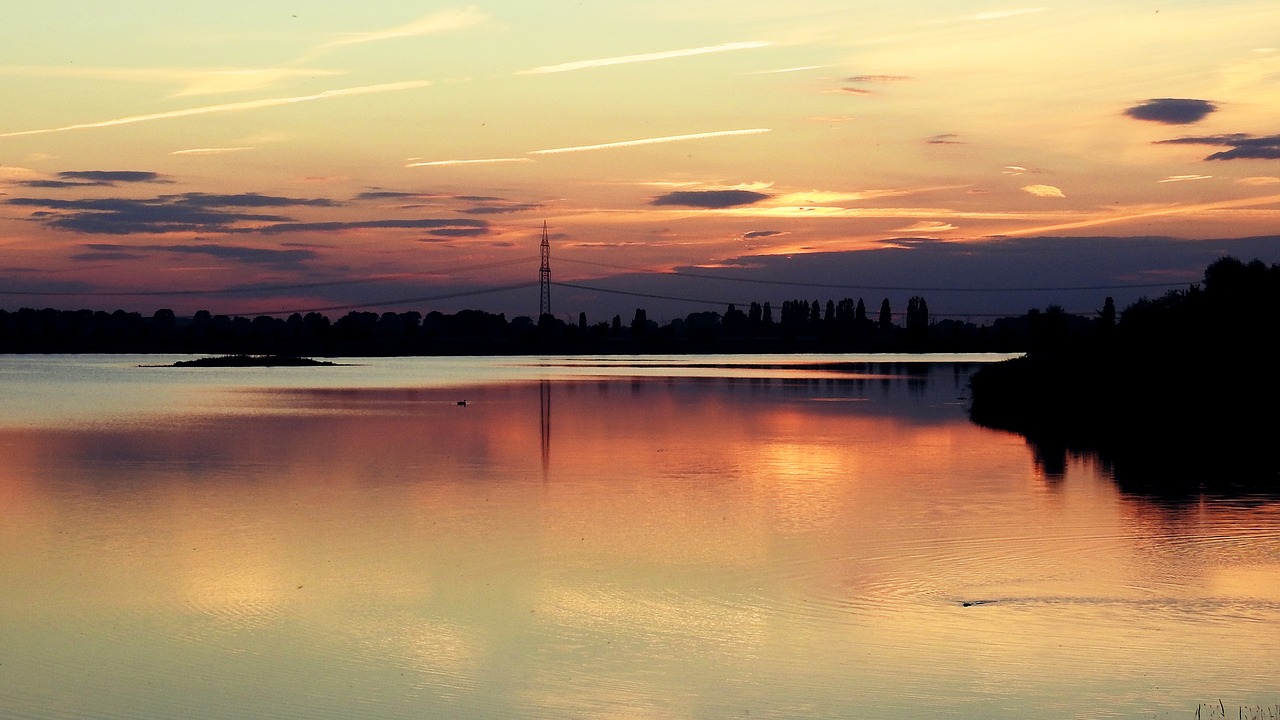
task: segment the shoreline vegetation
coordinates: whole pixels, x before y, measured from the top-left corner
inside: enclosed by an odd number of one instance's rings
[[[926,300],[913,296],[907,306],[903,325],[896,324],[887,299],[870,315],[863,300],[787,301],[777,308],[755,302],[742,309],[729,305],[724,312],[695,312],[660,326],[640,307],[629,321],[616,315],[609,321],[590,323],[582,312],[574,324],[553,316],[508,318],[481,310],[463,310],[453,314],[411,311],[382,313],[351,311],[334,321],[317,312],[282,316],[234,317],[200,311],[187,318],[163,308],[149,317],[137,312],[21,308],[15,312],[0,310],[0,354],[123,354],[268,355],[303,357],[361,357],[542,354],[772,354],[781,353],[1024,352],[1031,336],[1033,315],[1003,318],[982,326],[950,319],[931,321]],[[1088,318],[1069,316],[1076,329],[1090,325]]]
[[[1117,317],[1104,311],[1091,338],[1069,341],[1052,322],[1046,323],[1025,356],[982,367],[972,376],[970,418],[981,425],[1021,433],[1034,445],[1048,472],[1061,471],[1068,453],[1093,452],[1112,472],[1123,489],[1161,494],[1280,490],[1280,446],[1277,441],[1280,384],[1275,351],[1280,313],[1280,266],[1225,257],[1207,267],[1203,283],[1133,304]]]

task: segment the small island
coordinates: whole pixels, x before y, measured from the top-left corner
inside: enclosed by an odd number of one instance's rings
[[[204,357],[191,360],[177,361],[166,367],[215,367],[219,368],[232,367],[299,367],[322,366],[336,366],[335,362],[317,360],[301,357],[274,355],[245,355],[241,354],[210,357]]]

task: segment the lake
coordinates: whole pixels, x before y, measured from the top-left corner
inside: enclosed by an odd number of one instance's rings
[[[1280,501],[1261,495],[1167,498],[1122,492],[1100,463],[1080,455],[1046,466],[1022,437],[977,427],[964,414],[968,378],[989,356],[848,356],[357,359],[339,367],[206,369],[142,367],[181,358],[133,356],[6,356],[0,364],[0,718],[1140,718],[1277,717],[1280,713]]]

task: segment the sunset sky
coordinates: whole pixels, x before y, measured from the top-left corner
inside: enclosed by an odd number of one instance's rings
[[[644,306],[659,320],[735,302],[889,297],[898,311],[912,294],[925,296],[935,317],[988,317],[1056,303],[1078,313],[1098,309],[1107,294],[1122,303],[1197,281],[1206,263],[1224,254],[1280,263],[1280,9],[1275,0],[1051,1],[1028,4],[939,0],[880,3],[821,0],[652,0],[642,3],[495,0],[471,5],[374,0],[358,3],[60,1],[7,6],[0,45],[0,308],[38,307],[262,313],[481,309],[515,315],[537,315],[539,244],[544,221],[552,241],[553,312],[563,318],[600,320]]]

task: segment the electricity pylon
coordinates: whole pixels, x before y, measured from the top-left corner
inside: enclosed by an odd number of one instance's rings
[[[539,273],[540,279],[540,311],[539,318],[551,314],[550,297],[550,265],[549,261],[550,251],[548,231],[544,220],[541,243],[541,264]]]

